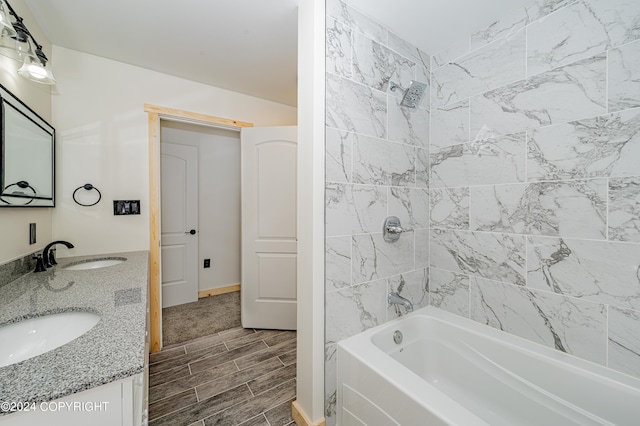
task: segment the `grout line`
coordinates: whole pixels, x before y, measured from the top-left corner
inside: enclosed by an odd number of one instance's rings
[[[160,419],[170,415],[184,409],[188,407],[191,407],[198,403],[198,402],[195,403],[193,403],[182,406],[175,409],[162,415],[162,416],[156,417],[151,421],[149,422],[153,423]],[[155,403],[151,403],[154,404],[165,399],[171,398],[175,396],[175,395],[153,402]]]
[[[263,417],[264,417],[267,422],[268,425],[271,426],[271,424],[266,416],[266,414],[265,414],[266,412],[262,412],[264,413],[261,413]]]
[[[610,104],[609,99],[609,75],[610,51],[608,48],[605,52],[605,110],[607,114],[608,114],[610,110],[609,105]]]
[[[345,24],[344,25],[344,26],[349,28],[350,31],[349,36],[350,47],[349,54],[350,54],[349,61],[349,76],[353,78],[354,72],[354,63],[355,37],[355,33],[354,29],[351,25]]]
[[[159,364],[159,363],[170,360],[171,359],[177,358],[184,355],[188,355],[187,349],[185,345],[181,346],[176,346],[175,348],[167,349],[167,351],[172,351],[181,347],[184,353],[179,354],[168,358],[163,359],[159,361],[151,362],[151,359],[149,359],[149,365]],[[162,351],[161,350],[158,354],[162,353]]]
[[[524,25],[523,31],[524,29],[525,45],[524,57],[525,65],[525,80],[529,78],[528,61],[528,55],[529,51],[528,40],[529,37],[528,32],[530,24],[528,23]]]
[[[472,288],[476,287],[472,283],[471,277],[468,276],[467,284],[468,288],[468,301],[467,318],[472,319],[471,315],[472,297]]]
[[[605,192],[605,240],[610,241],[609,229],[610,213],[610,196],[609,191],[611,178],[609,177],[606,179]]]
[[[189,372],[189,375],[178,377],[172,380],[151,386],[150,384],[148,387],[148,389],[150,389],[158,387],[164,385],[168,383],[171,383],[189,376],[190,375],[191,375]],[[160,372],[162,373],[157,373],[155,374],[160,374],[165,372]]]
[[[349,261],[349,284],[353,286],[354,276],[353,269],[354,247],[353,249],[354,243],[353,235],[349,235],[349,252],[350,256]],[[326,294],[329,292],[327,288],[326,282],[326,276],[325,278],[325,304],[326,302]],[[325,322],[326,327],[326,306],[324,310]],[[325,263],[326,266],[326,260]]]
[[[528,151],[530,139],[530,134],[531,130],[526,130],[524,133],[524,174],[523,178],[525,183],[529,184],[528,165],[529,165],[528,160]]]
[[[355,138],[354,134],[347,132],[347,139],[350,146],[350,157],[349,172],[347,178],[347,183],[352,185],[354,178],[354,169],[355,147]],[[326,134],[325,137],[326,140]],[[326,152],[326,146],[325,149]]]
[[[632,245],[637,246],[638,242],[629,241],[607,240],[603,238],[601,239],[578,237],[559,235],[552,235],[530,234],[520,233],[505,231],[488,231],[482,230],[460,229],[452,229],[434,228],[433,231],[438,231],[439,234],[447,233],[448,234],[464,233],[471,234],[482,234],[492,236],[512,236],[537,238],[558,239],[576,241],[587,241],[597,243],[603,243],[625,245]]]
[[[528,254],[530,245],[529,238],[530,237],[526,236],[524,238],[524,268],[523,272],[524,286],[526,288],[530,288],[528,280],[529,273],[528,264]]]
[[[609,322],[611,305],[607,304],[606,307],[605,329],[605,366],[609,368]]]
[[[517,289],[524,290],[534,293],[540,292],[538,293],[551,294],[556,296],[559,298],[564,298],[582,302],[583,303],[608,306],[606,303],[595,301],[595,300],[583,297],[579,297],[569,294],[557,293],[551,290],[527,287],[522,285],[514,284],[511,282],[501,281],[476,275],[472,275],[466,272],[454,271],[437,267],[433,267],[433,269],[448,272],[453,274],[466,276],[471,279],[472,278],[490,282],[495,284],[502,285]]]
[[[196,397],[196,403],[186,405],[178,408],[170,412],[166,413],[161,416],[154,418],[154,421],[158,419],[163,418],[168,415],[184,409],[184,408],[192,406],[202,401],[203,401],[200,396],[198,392],[196,386],[192,388],[193,389]],[[287,367],[282,360],[279,355],[273,357],[277,358],[281,365],[278,369],[281,369]],[[242,358],[242,357],[232,360],[237,371],[241,371],[237,364],[236,360]],[[248,382],[242,384],[245,384],[249,390],[252,397],[255,397],[253,390],[249,387]],[[191,376],[193,373],[191,370],[191,363],[185,365],[188,367],[189,373]],[[248,399],[237,404],[235,405],[246,403],[252,399]],[[261,413],[267,422],[269,423],[264,413]],[[175,395],[170,395],[165,398],[171,398],[175,397]],[[240,421],[246,421],[251,419],[237,419]],[[262,338],[262,343],[266,345],[266,342]],[[258,378],[264,376],[264,374],[259,376],[255,378]],[[254,328],[254,333],[259,333]],[[273,347],[266,347],[265,350]],[[154,401],[154,403],[163,400]],[[226,347],[226,342],[223,342],[225,345]],[[228,374],[234,374],[233,372]],[[250,353],[246,356],[251,355]],[[188,377],[187,375],[183,377]],[[285,330],[280,330],[283,331]]]

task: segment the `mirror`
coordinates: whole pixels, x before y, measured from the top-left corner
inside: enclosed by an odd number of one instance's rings
[[[55,129],[27,106],[0,85],[0,203],[0,207],[51,207],[55,206],[54,191],[54,165]]]

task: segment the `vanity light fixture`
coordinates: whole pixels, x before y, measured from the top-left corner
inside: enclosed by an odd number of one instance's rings
[[[42,50],[42,46],[37,42],[24,23],[22,18],[16,13],[7,0],[0,0],[0,54],[23,63],[22,67],[18,70],[18,74],[35,82],[46,84],[55,84],[56,81],[48,64],[48,59]],[[35,45],[35,52],[32,46]]]
[[[2,37],[6,36],[11,37],[15,37],[17,34],[10,21],[4,5],[1,1],[0,3],[0,30],[1,28],[0,34]]]

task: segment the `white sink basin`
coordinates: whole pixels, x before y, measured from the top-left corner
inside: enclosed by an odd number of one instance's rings
[[[116,257],[111,258],[105,258],[90,260],[83,261],[76,263],[71,264],[62,268],[66,270],[88,270],[102,268],[111,266],[119,264],[124,262],[127,258]]]
[[[47,315],[26,320],[0,327],[0,367],[11,365],[47,352],[63,345],[81,336],[94,327],[100,319],[99,315],[87,312],[66,312],[64,313]]]

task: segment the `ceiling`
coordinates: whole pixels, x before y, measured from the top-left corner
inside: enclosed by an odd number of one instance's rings
[[[297,7],[299,0],[228,0],[224,1],[202,0],[57,0],[53,1],[25,0],[45,34],[52,44],[234,91],[290,105],[296,105],[297,81]]]
[[[297,80],[297,5],[301,0],[229,0],[225,1],[183,0],[179,2],[166,0],[59,0],[53,1],[25,0],[45,34],[52,44],[134,65],[164,73],[289,105],[296,106]],[[381,22],[396,33],[428,53],[435,53],[462,36],[482,27],[529,0],[349,0],[352,6]]]

